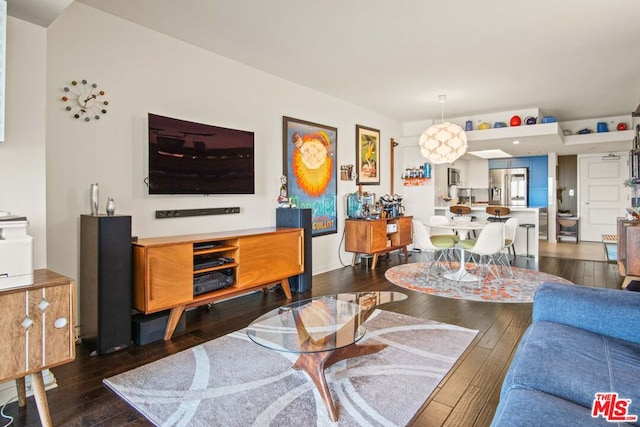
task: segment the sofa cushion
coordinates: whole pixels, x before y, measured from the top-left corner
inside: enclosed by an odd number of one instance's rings
[[[613,426],[603,418],[592,418],[589,409],[558,397],[535,390],[521,389],[511,389],[501,400],[491,424],[492,427],[520,427],[543,426]]]
[[[524,334],[504,381],[501,396],[502,401],[510,390],[523,388],[537,390],[573,402],[590,410],[597,392],[617,392],[620,399],[632,399],[627,413],[640,416],[640,344],[609,337],[562,324],[542,321],[532,323]]]

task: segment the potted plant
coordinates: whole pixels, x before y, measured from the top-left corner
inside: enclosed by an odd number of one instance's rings
[[[626,179],[628,180],[623,181],[623,186],[631,188],[632,191],[631,204],[632,207],[636,208],[640,207],[640,184],[633,182],[634,181],[630,179]]]

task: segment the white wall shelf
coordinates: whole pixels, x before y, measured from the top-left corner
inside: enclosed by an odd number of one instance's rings
[[[509,140],[528,138],[540,138],[544,137],[551,138],[558,142],[562,142],[562,133],[558,123],[550,123],[530,125],[524,125],[513,127],[493,128],[484,130],[466,131],[468,142],[484,141]]]
[[[634,137],[634,130],[626,130],[624,131],[613,131],[596,133],[586,134],[570,135],[564,136],[564,145],[570,145],[580,144],[601,143],[629,142],[630,147]]]

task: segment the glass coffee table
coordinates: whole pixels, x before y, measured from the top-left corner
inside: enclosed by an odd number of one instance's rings
[[[342,360],[378,352],[386,348],[387,344],[357,344],[363,337],[366,331],[363,324],[373,312],[375,307],[388,302],[405,300],[407,296],[401,292],[373,291],[372,292],[344,293],[318,297],[295,302],[275,309],[254,320],[246,329],[247,334],[252,341],[268,349],[299,354],[293,368],[307,373],[314,383],[324,402],[330,418],[335,422],[338,418],[337,411],[329,390],[324,371],[330,366]]]

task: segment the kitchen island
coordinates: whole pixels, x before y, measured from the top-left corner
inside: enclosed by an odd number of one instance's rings
[[[530,229],[518,226],[514,245],[517,256],[524,256],[528,254],[534,257],[536,263],[539,259],[539,216],[541,207],[531,207],[515,206],[510,208],[512,212],[506,217],[516,217],[519,221],[519,225],[524,224],[534,224],[534,227]],[[475,216],[475,221],[486,221],[490,215],[486,213],[487,204],[479,204],[477,205],[471,205],[471,216]],[[444,215],[450,218],[455,215],[449,211],[449,206],[434,206],[435,215]],[[527,233],[529,233],[529,247],[527,253]]]

